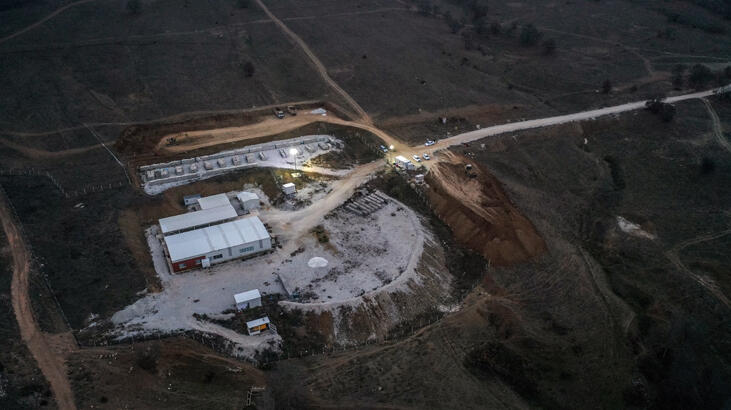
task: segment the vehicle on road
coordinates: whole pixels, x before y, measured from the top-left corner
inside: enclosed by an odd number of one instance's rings
[[[284,116],[284,111],[279,107],[275,107],[273,110],[273,112],[276,118],[281,119],[283,119],[285,115]]]
[[[425,146],[431,146],[435,144],[435,141],[433,140],[427,140],[425,144]]]
[[[419,156],[418,155],[414,155],[412,156],[415,162],[421,162],[421,160]]]
[[[286,107],[287,113],[293,116],[296,116],[297,114],[295,107],[291,105],[290,105]]]
[[[431,158],[429,154],[425,153],[423,155],[423,159],[426,160],[430,160]]]
[[[388,148],[383,145],[380,145],[380,150],[381,148],[382,152],[386,153],[388,152]]]

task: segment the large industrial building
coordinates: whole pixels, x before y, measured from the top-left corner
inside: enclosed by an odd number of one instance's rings
[[[170,260],[172,271],[177,272],[202,267],[207,267],[214,264],[251,255],[271,249],[272,245],[270,236],[260,219],[254,215],[219,224],[196,229],[172,235],[164,236],[164,242]],[[198,212],[194,212],[180,216],[190,215]],[[213,209],[224,208],[218,207]]]
[[[167,236],[228,221],[235,219],[238,213],[228,201],[226,205],[178,215],[160,219],[159,222],[163,235]]]

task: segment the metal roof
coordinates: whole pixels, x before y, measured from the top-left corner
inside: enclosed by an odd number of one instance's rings
[[[226,206],[224,206],[196,211],[160,219],[159,222],[163,234],[201,226],[237,217],[236,211],[229,202]]]
[[[408,159],[400,155],[398,156],[396,156],[395,159],[401,162],[411,162]]]
[[[251,216],[224,223],[164,237],[172,262],[190,259],[216,251],[270,238],[269,234],[260,219],[255,216]]]
[[[238,304],[239,303],[245,302],[261,298],[261,295],[258,289],[254,289],[252,290],[251,290],[240,293],[234,295],[235,302]]]
[[[254,193],[245,191],[243,191],[239,193],[238,192],[237,197],[239,201],[244,202],[250,200],[257,200],[258,202],[259,198],[258,195]]]
[[[246,323],[248,328],[251,328],[265,324],[269,324],[270,322],[268,316],[264,316],[264,317],[250,321]]]
[[[198,202],[202,210],[224,206],[231,204],[226,194],[222,193],[223,194],[218,194],[210,196],[199,198]]]
[[[294,187],[295,185],[296,184],[289,182],[291,183],[286,183],[281,186],[283,187]]]

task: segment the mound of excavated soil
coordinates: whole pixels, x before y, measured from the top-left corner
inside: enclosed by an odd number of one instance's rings
[[[457,240],[465,246],[480,253],[495,265],[508,265],[523,261],[540,254],[546,250],[546,245],[529,220],[520,213],[510,201],[496,178],[483,167],[465,157],[449,152],[446,159],[432,167],[426,178],[429,186],[427,193],[433,209],[437,216],[451,228]],[[470,172],[466,171],[466,164],[472,164]]]

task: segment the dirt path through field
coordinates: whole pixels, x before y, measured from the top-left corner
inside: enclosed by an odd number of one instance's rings
[[[368,124],[372,124],[371,118],[361,106],[343,89],[329,76],[326,68],[305,42],[295,33],[290,29],[279,19],[263,4],[262,0],[255,0],[258,5],[265,13],[268,17],[272,19],[297,46],[301,48],[325,82],[329,85],[345,99],[349,104],[360,116],[362,121]]]
[[[47,21],[55,17],[69,8],[77,6],[86,3],[96,0],[81,0],[66,5],[56,10],[50,14],[38,21],[12,34],[6,36],[0,39],[0,44],[1,44],[7,41],[33,29],[43,24]]]
[[[720,120],[717,114],[712,105],[708,100],[704,98],[702,100],[707,109],[712,120],[714,137],[721,147],[722,147],[730,153],[731,153],[731,143],[725,138]]]
[[[13,275],[11,287],[11,294],[12,304],[19,327],[21,336],[49,384],[60,409],[72,409],[76,408],[70,384],[66,373],[64,356],[55,350],[59,349],[61,344],[67,345],[69,339],[64,336],[55,336],[51,338],[55,349],[48,343],[47,336],[40,329],[35,320],[31,303],[29,296],[30,254],[4,195],[0,192],[0,217],[13,257]]]

